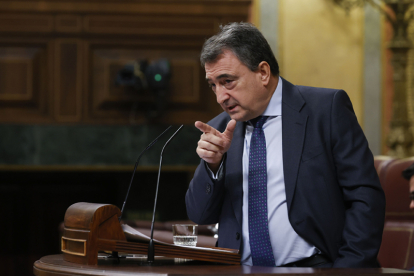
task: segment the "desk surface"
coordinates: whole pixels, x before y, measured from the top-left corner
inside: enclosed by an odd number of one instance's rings
[[[84,265],[67,262],[63,260],[63,255],[52,255],[44,257],[34,263],[34,274],[37,276],[50,276],[57,275],[61,276],[68,275],[107,275],[126,276],[147,274],[180,275],[184,274],[215,275],[231,274],[235,275],[244,274],[269,274],[290,275],[288,276],[303,274],[344,275],[351,275],[355,276],[362,275],[373,275],[386,274],[387,276],[394,275],[399,275],[407,273],[414,273],[409,271],[389,268],[369,269],[342,269],[320,268],[316,269],[312,268],[293,268],[271,267],[255,267],[236,265],[221,265],[204,262],[194,261],[185,261],[178,259],[156,258],[155,264],[150,266],[146,264],[146,258],[142,258],[138,257],[120,260],[120,263],[116,263],[112,260],[108,260],[100,259],[97,266]]]

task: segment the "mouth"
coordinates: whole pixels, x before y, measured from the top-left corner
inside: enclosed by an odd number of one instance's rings
[[[238,105],[236,104],[228,106],[226,108],[229,113],[235,112],[236,109]]]

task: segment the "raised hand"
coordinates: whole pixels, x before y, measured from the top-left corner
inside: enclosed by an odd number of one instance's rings
[[[200,121],[196,121],[195,125],[199,130],[203,132],[199,141],[196,151],[200,158],[206,161],[211,170],[216,173],[220,165],[223,156],[225,152],[227,152],[230,147],[236,125],[236,120],[230,120],[227,126],[225,131],[222,133],[214,128]]]

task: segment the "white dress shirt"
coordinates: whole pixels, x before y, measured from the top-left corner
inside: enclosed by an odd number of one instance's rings
[[[267,183],[267,197],[269,234],[276,266],[300,260],[313,255],[320,251],[300,237],[294,230],[289,222],[287,208],[283,169],[282,128],[282,81],[279,77],[279,82],[266,110],[261,116],[269,116],[263,127],[266,141]],[[243,205],[242,210],[243,214],[242,231],[242,255],[241,262],[245,265],[253,265],[251,255],[249,239],[248,200],[248,181],[250,144],[252,133],[254,128],[249,122],[246,126],[245,133],[243,157]]]
[[[266,141],[267,183],[267,197],[269,234],[276,266],[278,266],[303,259],[320,252],[317,248],[307,242],[296,233],[289,222],[287,208],[284,178],[283,168],[282,127],[282,81],[279,76],[279,82],[266,110],[262,115],[269,117],[263,126]],[[251,254],[249,239],[248,198],[248,181],[250,144],[252,133],[254,128],[250,123],[246,124],[243,154],[243,182],[242,231],[242,252],[241,263],[244,265],[253,265]],[[222,177],[222,163],[216,175],[210,172],[213,179],[217,179]]]

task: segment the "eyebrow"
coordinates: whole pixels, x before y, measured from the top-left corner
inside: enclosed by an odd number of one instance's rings
[[[228,74],[222,74],[220,75],[216,78],[217,80],[225,78],[237,78],[236,76]],[[210,78],[206,78],[207,83],[208,82],[212,80]]]

